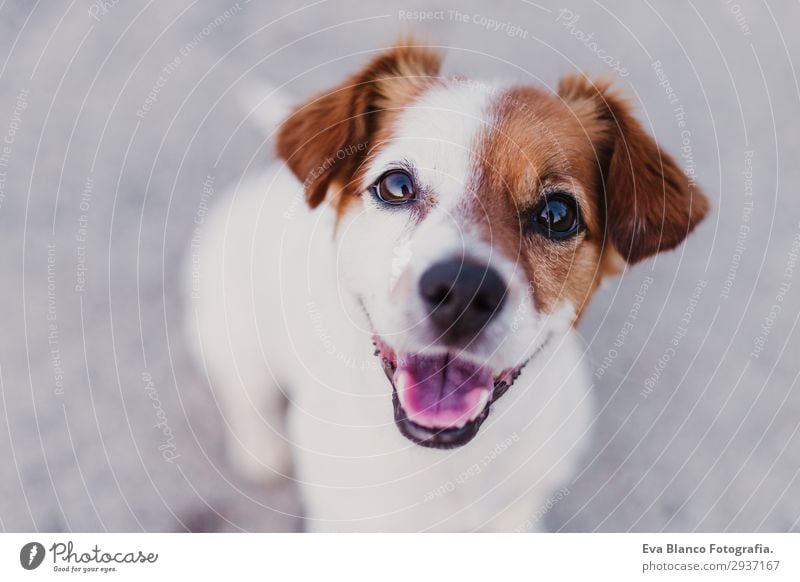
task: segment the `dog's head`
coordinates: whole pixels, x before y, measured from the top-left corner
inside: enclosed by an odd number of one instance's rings
[[[337,238],[340,273],[347,288],[359,299],[370,321],[377,350],[394,392],[395,421],[403,434],[422,445],[444,448],[462,445],[475,436],[492,403],[505,392],[529,360],[574,324],[603,276],[623,260],[632,263],[677,246],[706,214],[709,202],[632,116],[629,105],[604,84],[573,75],[562,80],[556,94],[536,87],[519,86],[497,90],[461,79],[439,77],[440,56],[427,48],[398,46],[376,56],[365,68],[339,86],[298,107],[280,128],[277,151],[305,186],[309,205],[331,204],[338,215]]]

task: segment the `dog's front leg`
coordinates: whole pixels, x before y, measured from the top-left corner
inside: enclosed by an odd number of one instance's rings
[[[240,475],[253,480],[263,480],[287,475],[291,465],[291,448],[284,434],[286,399],[274,375],[258,348],[258,337],[251,323],[232,315],[226,318],[220,309],[207,302],[199,305],[195,319],[196,325],[189,331],[195,340],[198,363],[207,374],[221,412],[228,434],[226,440],[227,457],[233,467]]]
[[[288,441],[284,434],[285,417],[284,419],[285,405],[280,391],[268,378],[263,376],[257,379],[241,380],[259,385],[257,389],[245,389],[235,383],[224,386],[220,391],[220,399],[223,403],[223,414],[230,429],[227,445],[228,458],[236,471],[241,475],[252,480],[259,480],[287,476],[291,468],[291,449]]]

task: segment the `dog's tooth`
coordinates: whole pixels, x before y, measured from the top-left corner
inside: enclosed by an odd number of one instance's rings
[[[466,415],[462,415],[454,425],[457,429],[463,428],[466,424],[472,420],[472,418],[468,418]]]
[[[489,389],[483,389],[480,394],[477,408],[479,412],[483,410],[487,404],[490,398],[491,390]]]
[[[396,374],[394,380],[396,389],[399,394],[403,392],[407,389],[408,385],[408,374],[404,372]]]

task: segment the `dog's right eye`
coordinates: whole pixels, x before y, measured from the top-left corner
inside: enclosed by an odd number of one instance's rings
[[[403,171],[399,170],[393,170],[380,177],[373,187],[374,192],[378,199],[387,204],[394,205],[399,205],[404,204],[416,199],[416,193],[413,181],[410,175]]]

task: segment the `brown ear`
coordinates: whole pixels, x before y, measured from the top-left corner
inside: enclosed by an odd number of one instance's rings
[[[706,215],[709,209],[709,202],[697,185],[685,175],[673,158],[662,150],[631,113],[631,107],[626,101],[610,90],[608,82],[593,83],[584,77],[575,75],[562,79],[558,89],[559,95],[573,110],[595,146],[603,178],[605,200],[606,232],[618,252],[631,264],[662,251],[676,247]]]
[[[380,119],[383,114],[406,104],[438,75],[441,59],[439,54],[433,50],[405,43],[397,45],[377,55],[360,71],[335,88],[320,94],[296,108],[280,127],[277,138],[277,152],[304,185],[309,205],[313,208],[322,202],[332,181],[355,171],[369,151]]]

